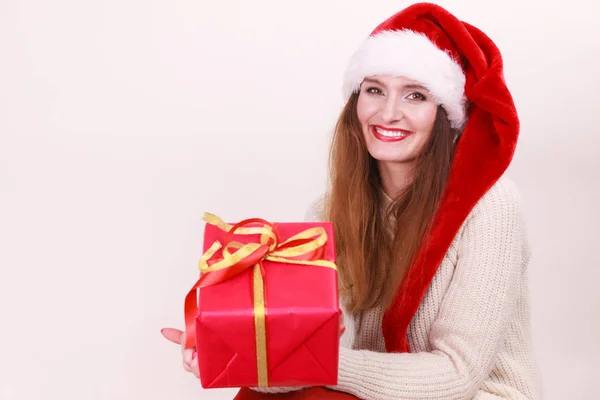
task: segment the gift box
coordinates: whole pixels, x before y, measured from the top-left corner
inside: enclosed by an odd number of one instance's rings
[[[186,298],[186,347],[196,347],[202,388],[336,385],[338,369],[340,316],[334,235],[332,223],[272,223],[259,219],[246,220],[234,225],[227,224],[214,215],[205,214],[204,253],[200,262],[201,276]]]

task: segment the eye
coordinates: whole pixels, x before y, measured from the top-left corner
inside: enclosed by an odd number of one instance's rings
[[[425,101],[426,99],[426,97],[422,94],[418,92],[413,92],[407,96],[410,100]]]
[[[373,94],[381,94],[383,93],[382,90],[376,87],[369,87],[364,90],[368,93]]]

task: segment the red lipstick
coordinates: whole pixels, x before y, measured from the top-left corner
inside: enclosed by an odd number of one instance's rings
[[[396,128],[388,128],[378,125],[370,125],[370,129],[372,133],[378,140],[386,142],[395,142],[403,140],[415,133],[414,132],[402,129]]]

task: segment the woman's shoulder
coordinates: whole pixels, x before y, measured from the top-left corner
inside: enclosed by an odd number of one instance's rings
[[[520,190],[513,180],[504,174],[479,200],[471,210],[454,237],[453,246],[477,239],[477,242],[488,240],[490,245],[506,238],[515,238],[527,243],[527,230],[523,210]]]
[[[480,199],[472,209],[465,223],[474,218],[478,218],[479,215],[492,216],[500,222],[508,219],[521,218],[522,210],[522,201],[520,191],[514,181],[506,175],[502,175],[497,181]],[[328,199],[328,193],[324,192],[311,201],[306,211],[304,220],[308,222],[317,222],[326,220],[326,206]]]
[[[323,193],[313,200],[309,205],[306,211],[304,220],[307,222],[320,222],[325,221],[325,212],[326,202],[328,197],[328,193]]]
[[[465,239],[464,232],[469,231],[468,238],[488,239],[490,244],[505,240],[515,240],[527,245],[528,235],[520,191],[514,181],[506,176],[502,176],[481,198],[473,208],[464,222],[455,240]]]
[[[472,216],[482,213],[491,213],[500,216],[510,217],[511,216],[515,217],[520,215],[522,210],[522,202],[520,190],[512,179],[504,174],[481,198],[476,204],[471,213]]]

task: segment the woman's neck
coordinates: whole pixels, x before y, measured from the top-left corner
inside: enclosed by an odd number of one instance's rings
[[[387,196],[394,200],[398,199],[411,182],[414,163],[404,163],[382,162],[378,162],[378,166],[383,190]]]

